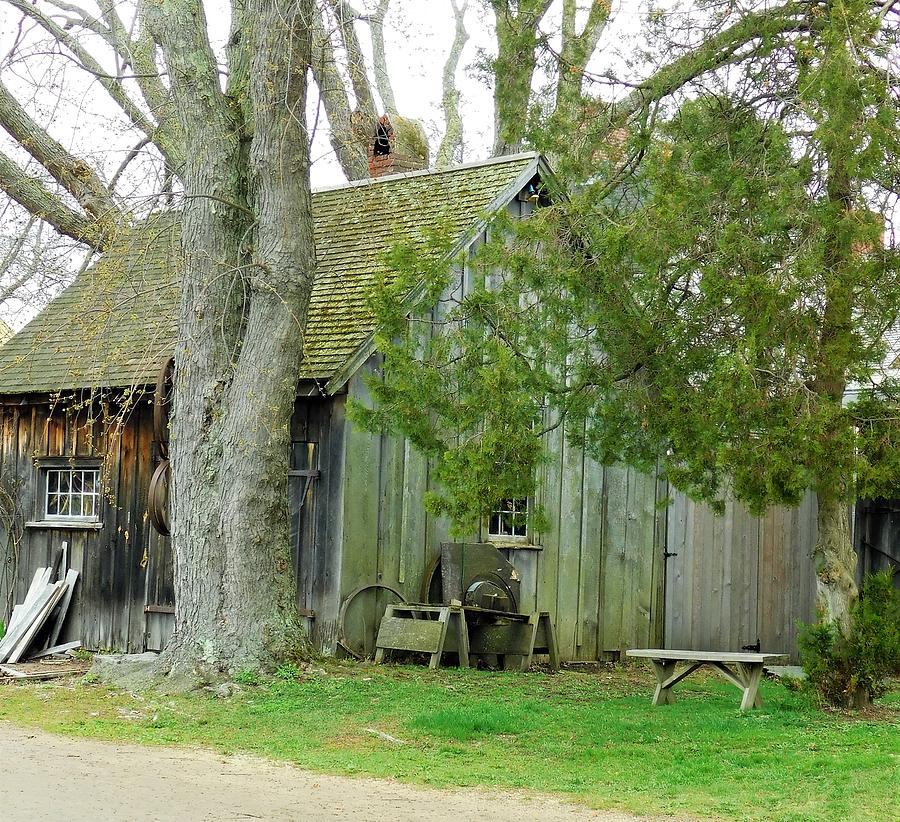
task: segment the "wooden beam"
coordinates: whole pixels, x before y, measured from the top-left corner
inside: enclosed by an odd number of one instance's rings
[[[78,570],[70,569],[66,574],[64,582],[66,589],[58,608],[56,619],[48,637],[47,647],[55,646],[58,642],[61,631],[66,619],[73,594],[73,590],[79,575]]]
[[[39,659],[56,654],[63,654],[69,651],[73,651],[81,648],[83,643],[79,640],[73,641],[49,647],[34,654],[29,657],[29,661]]]

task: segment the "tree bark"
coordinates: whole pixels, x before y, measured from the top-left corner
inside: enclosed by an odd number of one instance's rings
[[[5,130],[42,165],[63,188],[71,194],[88,215],[94,219],[101,231],[117,223],[122,217],[121,211],[97,173],[82,159],[71,154],[42,127],[29,116],[4,84],[0,80],[0,122]]]
[[[389,116],[398,114],[394,92],[387,65],[387,55],[384,37],[384,22],[389,9],[391,0],[379,0],[376,10],[368,16],[371,35],[376,87],[380,96],[386,112]]]
[[[507,0],[492,0],[496,20],[495,27],[498,49],[498,55],[494,64],[494,155],[512,154],[521,150],[524,143],[532,81],[537,61],[538,27],[550,4],[549,0],[524,0],[514,5]]]
[[[820,402],[835,409],[834,424],[822,434],[822,452],[832,458],[818,470],[819,532],[814,554],[817,578],[817,606],[824,619],[838,624],[846,634],[851,625],[851,610],[859,595],[855,581],[856,557],[852,543],[846,491],[854,483],[848,466],[853,460],[840,458],[841,442],[853,443],[848,430],[850,422],[839,415],[853,362],[849,353],[854,335],[854,284],[852,270],[854,251],[854,188],[849,165],[854,154],[854,135],[861,113],[853,103],[854,91],[848,80],[853,77],[853,62],[848,55],[849,46],[844,40],[844,12],[829,9],[830,25],[835,35],[823,49],[822,68],[830,68],[847,86],[824,100],[824,124],[819,126],[822,151],[827,167],[825,183],[827,209],[823,216],[823,261],[824,299],[813,389]]]
[[[30,213],[39,217],[51,225],[60,233],[100,251],[107,246],[110,239],[110,234],[91,217],[68,207],[61,198],[47,189],[43,182],[24,173],[16,164],[0,151],[0,189]]]
[[[852,544],[850,523],[849,504],[837,497],[820,495],[818,502],[818,537],[813,553],[816,570],[816,608],[826,619],[837,623],[845,633],[850,627],[850,611],[858,596],[855,574],[857,557]]]
[[[573,122],[580,109],[584,73],[588,62],[594,53],[609,20],[611,6],[599,1],[592,5],[583,29],[580,33],[577,28],[577,0],[564,0],[562,9],[561,44],[559,60],[556,96],[556,111],[563,116],[563,122]]]
[[[468,38],[464,19],[468,4],[468,0],[459,5],[456,0],[451,0],[455,18],[455,30],[454,39],[443,69],[442,82],[442,106],[445,124],[445,132],[437,153],[436,168],[442,169],[462,160],[463,146],[463,125],[459,109],[459,101],[460,97],[455,77],[461,55]]]
[[[338,68],[330,33],[323,22],[322,12],[317,12],[313,25],[312,68],[330,126],[330,142],[344,173],[350,181],[369,177],[368,158],[368,138],[374,135],[375,121],[374,115],[369,122],[359,122],[362,118],[351,110],[347,93]]]
[[[182,221],[184,266],[176,362],[175,403],[171,426],[173,546],[175,561],[176,627],[162,662],[176,682],[216,679],[246,669],[270,669],[281,661],[309,650],[298,619],[288,533],[287,486],[290,423],[303,348],[303,333],[314,267],[305,112],[306,71],[310,56],[311,0],[250,0],[234,43],[249,49],[251,66],[248,78],[252,123],[221,92],[214,58],[206,40],[202,6],[195,0],[164,0],[157,22],[187,145],[184,181],[187,202]]]

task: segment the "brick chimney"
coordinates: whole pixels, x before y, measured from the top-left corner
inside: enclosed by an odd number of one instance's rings
[[[428,142],[423,127],[417,121],[396,116],[391,120],[385,115],[378,119],[370,142],[368,155],[370,176],[376,178],[389,175],[426,169],[429,163],[429,151]]]

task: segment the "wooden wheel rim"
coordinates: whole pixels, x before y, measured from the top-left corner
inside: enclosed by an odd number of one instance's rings
[[[363,659],[367,656],[351,645],[345,633],[345,624],[349,606],[361,594],[369,590],[381,589],[391,594],[399,600],[399,604],[405,604],[406,600],[402,593],[388,585],[376,583],[361,586],[352,591],[343,601],[339,612],[338,629],[338,644],[351,655],[358,659]]]

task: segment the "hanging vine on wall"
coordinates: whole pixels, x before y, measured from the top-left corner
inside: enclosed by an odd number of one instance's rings
[[[15,582],[17,578],[21,544],[24,532],[25,518],[19,504],[21,482],[11,483],[0,479],[0,535],[3,539],[0,572],[0,590],[4,597],[3,607],[0,616],[3,626],[7,624],[14,604],[15,592]]]

